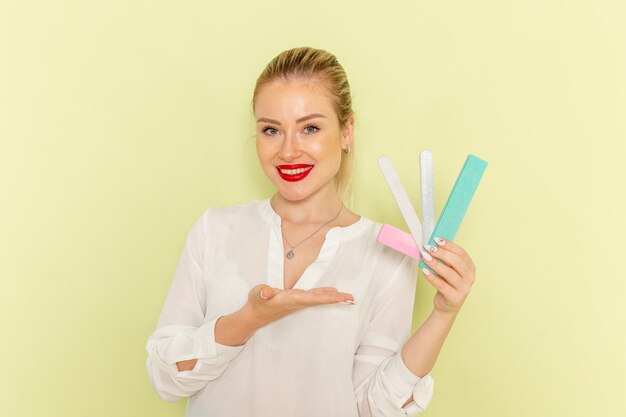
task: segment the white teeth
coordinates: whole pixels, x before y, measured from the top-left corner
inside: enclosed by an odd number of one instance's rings
[[[290,175],[294,175],[302,173],[312,169],[312,167],[306,167],[308,168],[289,169],[281,169],[281,172],[284,174]]]

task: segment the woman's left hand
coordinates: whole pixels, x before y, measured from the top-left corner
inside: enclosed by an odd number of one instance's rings
[[[425,279],[431,283],[437,291],[433,302],[436,311],[446,314],[455,314],[459,311],[475,280],[476,268],[470,257],[462,247],[446,239],[436,238],[437,245],[432,246],[424,245],[428,252],[422,251],[422,259],[427,266],[437,273],[434,274],[426,268],[423,268]]]

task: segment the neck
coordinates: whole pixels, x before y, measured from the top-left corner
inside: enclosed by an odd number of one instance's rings
[[[318,223],[323,223],[336,216],[343,204],[337,193],[333,190],[324,194],[316,193],[303,200],[291,201],[286,199],[278,193],[273,196],[271,202],[273,209],[281,218],[284,221],[297,224]]]

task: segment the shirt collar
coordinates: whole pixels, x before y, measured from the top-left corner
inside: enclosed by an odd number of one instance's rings
[[[326,235],[326,240],[341,241],[345,241],[354,239],[364,234],[367,230],[375,225],[374,222],[362,216],[361,215],[358,221],[350,225],[342,227],[337,226],[329,229]],[[270,197],[262,200],[257,200],[259,214],[269,226],[281,228],[281,217],[275,212],[270,203]]]

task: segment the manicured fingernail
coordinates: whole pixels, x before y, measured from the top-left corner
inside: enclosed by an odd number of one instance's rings
[[[425,251],[421,251],[422,256],[425,260],[430,261],[434,260],[433,259],[428,253],[428,252]]]
[[[437,245],[442,246],[446,245],[445,244],[445,243],[444,239],[436,237],[434,239],[437,244]]]
[[[342,302],[341,303],[349,305],[354,305],[355,303],[355,302],[351,300],[347,300]]]
[[[267,300],[267,298],[265,295],[264,297],[263,288],[260,292],[260,297],[265,300]]]
[[[422,268],[422,270],[425,276],[430,276],[431,274],[430,270],[429,270],[426,268]]]
[[[428,245],[424,245],[424,248],[428,251],[432,253],[436,253],[437,251],[437,247],[435,246]]]

